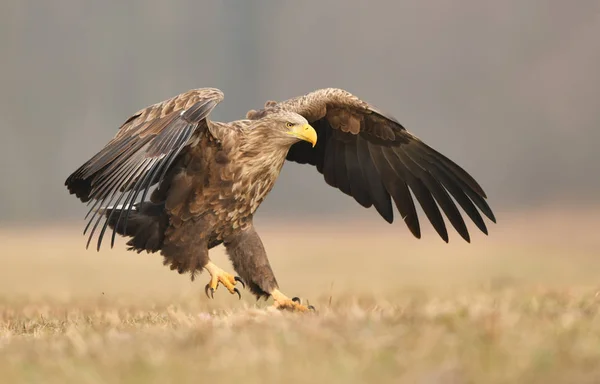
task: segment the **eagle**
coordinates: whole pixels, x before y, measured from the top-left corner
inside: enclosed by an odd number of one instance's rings
[[[87,247],[96,232],[98,251],[108,228],[113,248],[116,234],[128,238],[127,250],[161,254],[165,265],[181,274],[189,273],[192,279],[204,270],[211,276],[204,292],[211,298],[219,285],[239,296],[238,282],[258,299],[272,297],[276,308],[304,312],[315,308],[281,292],[262,242],[253,224],[254,214],[273,187],[285,162],[294,162],[314,167],[329,185],[350,196],[363,207],[373,207],[386,222],[393,223],[394,205],[411,233],[418,239],[422,236],[414,196],[434,229],[448,243],[448,232],[442,213],[465,241],[470,242],[469,232],[457,205],[486,236],[488,232],[482,214],[495,223],[495,218],[483,189],[474,178],[461,167],[405,129],[395,118],[345,90],[334,88],[321,89],[282,102],[268,101],[262,109],[249,111],[244,119],[226,123],[209,120],[210,113],[224,98],[222,91],[213,87],[191,90],[140,110],[127,119],[107,144],[67,178],[65,184],[69,192],[90,206],[84,234],[89,233]],[[237,275],[226,272],[210,260],[208,251],[222,243]]]

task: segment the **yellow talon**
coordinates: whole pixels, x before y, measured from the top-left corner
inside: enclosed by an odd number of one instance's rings
[[[281,310],[287,310],[295,312],[308,312],[315,311],[315,308],[311,305],[306,306],[301,303],[299,298],[295,297],[291,299],[282,293],[277,289],[276,289],[271,292],[274,300],[274,307]]]
[[[219,283],[226,287],[228,291],[232,294],[236,293],[241,300],[241,293],[235,286],[238,281],[245,287],[245,285],[242,280],[238,277],[228,273],[223,270],[210,261],[204,268],[210,273],[211,277],[210,281],[205,287],[205,292],[208,298],[214,298],[214,293],[218,287]]]

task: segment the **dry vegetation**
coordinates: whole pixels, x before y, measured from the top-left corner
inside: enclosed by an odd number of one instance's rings
[[[119,248],[100,252],[84,251],[79,227],[41,228],[6,228],[0,232],[0,371],[1,382],[86,383],[116,382],[137,383],[231,382],[348,383],[369,382],[388,383],[591,383],[600,381],[600,321],[598,212],[578,213],[564,210],[519,216],[502,211],[490,237],[475,235],[471,246],[460,242],[455,235],[447,246],[427,231],[423,241],[412,240],[399,225],[387,226],[375,220],[364,223],[346,223],[345,228],[284,227],[269,223],[258,223],[283,290],[291,295],[307,296],[320,312],[306,316],[270,310],[268,302],[255,303],[247,292],[241,302],[219,289],[213,302],[202,296],[203,274],[195,284],[162,266],[159,256],[128,253]],[[230,267],[220,249],[213,256],[218,265]],[[357,236],[366,227],[371,232]]]

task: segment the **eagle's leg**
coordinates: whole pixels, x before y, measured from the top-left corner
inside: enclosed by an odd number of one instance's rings
[[[208,271],[211,276],[209,283],[205,287],[205,293],[209,298],[213,298],[215,290],[218,288],[219,284],[222,284],[232,294],[237,293],[241,299],[241,294],[239,290],[235,286],[238,281],[245,287],[244,283],[239,277],[231,275],[210,261],[203,268]]]
[[[204,268],[211,276],[209,283],[205,287],[205,293],[209,298],[213,298],[214,292],[221,283],[232,294],[236,293],[241,297],[239,290],[235,286],[237,281],[241,281],[241,279],[228,273],[213,263],[209,258],[209,248],[205,237],[196,235],[199,232],[205,231],[206,223],[201,220],[189,220],[172,227],[168,231],[165,237],[161,252],[164,258],[164,265],[170,265],[171,270],[176,270],[180,273],[191,272],[191,277],[193,281],[197,273]]]
[[[244,229],[237,232],[224,241],[227,252],[235,270],[241,277],[253,294],[258,298],[272,296],[274,300],[274,306],[277,308],[303,312],[315,309],[311,306],[302,305],[297,298],[291,299],[279,291],[277,282],[267,257],[264,247],[260,238],[252,225]]]

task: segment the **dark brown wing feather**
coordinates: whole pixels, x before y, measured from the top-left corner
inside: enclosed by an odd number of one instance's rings
[[[393,219],[392,200],[413,235],[420,239],[421,231],[413,196],[417,199],[429,221],[444,241],[448,242],[448,234],[442,213],[447,217],[454,228],[466,241],[470,241],[470,236],[463,218],[456,205],[455,200],[481,231],[487,234],[487,228],[478,210],[495,223],[495,216],[486,201],[486,194],[480,186],[466,171],[407,131],[397,120],[344,90],[331,88],[317,91],[279,103],[270,102],[263,110],[249,112],[247,117],[251,119],[260,118],[271,112],[283,109],[293,111],[305,117],[318,132],[318,144],[313,148],[307,142],[299,142],[291,147],[287,159],[298,163],[315,165],[328,184],[351,196],[364,207],[374,206],[383,218],[391,223]]]
[[[109,221],[115,222],[117,227],[120,220],[126,221],[134,203],[141,193],[143,202],[150,187],[161,180],[177,156],[188,143],[194,132],[208,130],[206,118],[212,110],[223,98],[221,90],[210,88],[192,90],[146,108],[137,112],[122,125],[114,138],[99,152],[67,178],[65,184],[72,195],[73,193],[83,202],[93,203],[86,218],[92,213],[84,233],[93,225],[88,241],[88,245],[102,218],[106,219],[99,236],[97,248],[99,249]],[[99,212],[99,206],[123,205],[128,209],[114,210],[107,217]],[[112,216],[116,212],[120,213],[116,221]],[[114,230],[111,245],[114,243]]]

